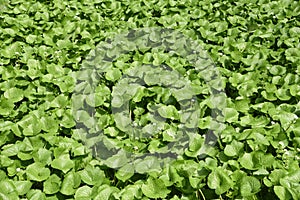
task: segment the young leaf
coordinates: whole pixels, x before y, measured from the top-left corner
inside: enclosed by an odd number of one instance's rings
[[[209,174],[208,179],[208,185],[211,189],[215,189],[216,194],[219,195],[223,194],[224,193],[230,189],[232,186],[233,188],[233,182],[229,176],[228,177],[228,172],[221,168],[216,168]]]
[[[81,171],[79,171],[79,175],[80,175],[82,181],[87,184],[90,185],[101,185],[105,178],[105,175],[103,171],[98,167],[93,167],[89,165],[86,168]]]
[[[79,187],[80,183],[81,183],[80,176],[79,174],[72,171],[65,175],[65,176],[62,183],[60,190],[61,193],[65,195],[73,195],[78,187]]]
[[[10,101],[14,103],[17,102],[18,102],[22,100],[24,96],[23,95],[23,90],[13,87],[14,88],[11,88],[4,92],[4,97]]]
[[[290,200],[292,197],[288,190],[282,186],[274,186],[274,191],[277,196],[280,200]]]
[[[125,151],[119,151],[117,154],[111,157],[106,160],[105,159],[105,164],[111,168],[115,168],[114,169],[124,166],[128,161],[128,159]]]
[[[5,180],[0,181],[0,185],[1,189],[0,194],[0,198],[4,199],[5,200],[10,200],[11,198],[18,199],[18,195],[17,190],[14,184],[13,185],[13,181],[7,179],[3,179]]]
[[[243,143],[239,142],[238,142],[235,140],[233,140],[231,144],[226,145],[225,149],[224,150],[225,155],[232,157],[235,156],[239,155],[240,151],[243,149],[244,145]]]
[[[42,163],[37,162],[30,165],[26,168],[26,174],[29,180],[39,181],[39,182],[47,179],[50,175],[50,170],[43,165]]]
[[[141,160],[137,160],[135,163],[134,170],[135,168],[136,172],[141,174],[153,172],[157,172],[161,171],[160,164],[157,158],[152,156],[147,156],[145,159]]]
[[[69,154],[62,154],[64,155],[60,155],[57,159],[56,157],[51,163],[51,166],[56,169],[58,169],[64,172],[65,173],[67,173],[70,169],[74,168],[75,165],[73,160],[71,160]]]
[[[147,179],[146,183],[143,184],[141,189],[144,195],[150,198],[166,198],[167,196],[171,191],[164,185],[163,181],[159,179],[155,179],[151,177]]]
[[[239,121],[238,120],[239,113],[234,109],[232,108],[225,108],[222,112],[224,116],[226,121],[230,123],[235,122]]]
[[[251,177],[247,176],[242,178],[240,185],[240,191],[242,196],[244,197],[251,196],[259,192],[260,190],[261,184],[260,186],[260,181],[254,177]]]
[[[20,196],[23,195],[25,195],[30,189],[32,185],[33,184],[29,181],[14,181],[13,183],[15,186],[17,191]]]
[[[133,166],[130,164],[126,164],[117,171],[116,176],[118,179],[124,182],[131,178],[134,174],[134,166]]]
[[[108,185],[103,185],[98,188],[96,197],[93,199],[98,200],[108,200],[113,199],[113,195],[119,193],[120,191],[116,187],[112,187]]]
[[[52,152],[49,150],[42,148],[39,149],[33,153],[33,158],[35,162],[39,162],[45,165],[47,165],[51,163],[52,159]]]
[[[58,192],[60,190],[61,180],[56,174],[54,174],[50,176],[43,184],[43,191],[47,194],[54,194]]]
[[[167,106],[163,105],[162,106],[158,108],[158,112],[162,117],[172,119],[178,119],[179,117],[177,109],[174,107],[176,106],[170,105]]]
[[[92,188],[91,188],[88,186],[83,186],[79,188],[78,188],[75,193],[75,200],[86,200],[91,199],[92,193]]]
[[[1,98],[0,101],[0,115],[1,115],[5,116],[10,114],[13,110],[13,109],[15,106],[13,102],[14,101],[12,101],[9,99]]]
[[[107,71],[105,76],[107,80],[113,81],[113,82],[119,79],[121,76],[122,75],[120,70],[116,68],[112,68],[114,69],[110,69]]]
[[[46,196],[41,190],[35,189],[33,189],[29,191],[26,195],[27,198],[31,200],[46,200]]]

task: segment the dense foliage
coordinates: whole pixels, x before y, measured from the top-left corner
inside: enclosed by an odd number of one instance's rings
[[[20,199],[40,200],[45,199],[97,199],[101,200],[122,199],[179,199],[300,199],[300,118],[300,42],[300,2],[290,0],[243,0],[237,1],[199,0],[170,0],[104,1],[98,0],[66,1],[0,0],[0,7],[0,189],[0,198],[5,200]],[[189,65],[184,57],[169,54],[160,48],[153,50],[147,48],[128,50],[113,61],[113,65],[100,71],[101,79],[90,99],[87,92],[83,103],[74,99],[74,94],[82,94],[83,89],[79,83],[92,77],[81,70],[89,60],[97,46],[107,39],[127,31],[147,27],[173,29],[198,42],[211,58],[222,77],[216,85],[210,84]],[[136,160],[129,165],[125,153],[110,154],[116,146],[132,152],[164,152],[164,144],[173,141],[181,121],[180,114],[185,112],[180,102],[188,96],[189,89],[170,91],[163,87],[157,87],[158,81],[164,81],[168,85],[181,84],[188,80],[197,97],[199,120],[191,123],[197,125],[197,133],[179,158],[170,165],[161,165],[155,157],[148,156]],[[136,123],[144,127],[159,116],[165,119],[161,125],[163,130],[160,134],[136,140],[126,133],[128,120],[118,109],[128,101]],[[81,128],[93,126],[89,113],[74,113],[74,108],[93,105],[97,122],[108,140],[102,141],[108,149],[92,152]],[[223,124],[216,125],[216,121],[211,113],[215,107],[208,99],[211,90],[223,91],[226,96],[220,109]],[[174,83],[174,78],[167,75],[155,76],[155,67],[164,63],[184,78]],[[215,144],[204,151],[199,151],[205,144],[205,133],[212,129],[216,131],[222,128]],[[129,90],[117,84],[130,85],[130,80],[123,78],[121,83],[117,82],[125,75],[141,78],[146,86]],[[173,40],[174,49],[180,48],[184,40]],[[159,115],[153,116],[147,114],[154,106]],[[106,56],[110,58],[116,56],[116,51],[109,50]],[[159,41],[159,36],[150,35],[152,41]],[[101,160],[97,154],[102,154],[107,157]],[[153,126],[144,131],[151,134]],[[127,99],[123,99],[124,94],[130,95]],[[142,64],[142,69],[133,71]]]

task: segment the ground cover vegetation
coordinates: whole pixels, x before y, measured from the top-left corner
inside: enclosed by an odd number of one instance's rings
[[[73,0],[69,1],[0,0],[0,200],[25,199],[35,200],[52,199],[101,200],[164,199],[181,200],[196,199],[278,199],[283,200],[300,199],[300,157],[300,76],[300,2],[291,0],[241,0],[237,1],[199,0],[143,0],[131,1]],[[175,30],[197,42],[209,55],[220,76],[216,82],[209,82],[188,63],[186,57],[172,54],[158,47],[150,49],[139,43],[141,48],[132,50],[129,42],[124,47],[127,52],[112,60],[120,52],[109,49],[96,57],[113,61],[110,67],[101,69],[101,79],[92,92],[86,92],[89,85],[84,85],[91,77],[82,67],[98,63],[95,57],[92,64],[89,61],[98,45],[123,32],[146,27]],[[199,121],[191,121],[190,130],[196,124],[197,132],[188,143],[181,156],[169,165],[161,165],[159,158],[147,155],[128,164],[128,154],[115,150],[116,146],[132,153],[161,153],[170,151],[165,144],[173,142],[184,116],[195,112],[185,112],[183,101],[189,97],[189,90],[196,94],[197,114]],[[95,106],[95,118],[106,139],[102,140],[106,149],[92,152],[84,134],[78,127],[90,128],[95,125],[89,114],[78,108]],[[146,125],[155,121],[162,131],[152,137],[142,137],[136,140],[126,133],[129,120],[146,127],[144,131],[151,135],[155,127]],[[217,104],[224,106],[219,111],[221,125],[211,113],[216,106],[208,101],[211,90],[225,93]],[[208,130],[218,131],[216,142],[203,152],[199,151],[205,144]],[[168,40],[170,49],[180,49],[189,45],[177,38]],[[132,118],[127,118],[119,109],[128,102]],[[132,87],[132,77],[143,80],[144,86]],[[159,42],[162,32],[149,35],[149,40]],[[166,70],[156,75],[157,66],[166,65]],[[184,87],[184,81],[189,81],[191,90]],[[151,109],[156,109],[158,115],[151,115]],[[159,81],[170,87],[158,86]],[[86,95],[77,99],[75,94]],[[130,90],[122,86],[130,85]],[[175,90],[175,83],[180,90]],[[168,74],[167,70],[176,72]],[[157,117],[164,118],[162,122]]]

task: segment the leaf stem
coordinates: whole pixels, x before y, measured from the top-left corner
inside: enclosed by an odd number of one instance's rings
[[[206,199],[201,189],[199,189],[198,192],[200,193],[203,200],[207,200]]]

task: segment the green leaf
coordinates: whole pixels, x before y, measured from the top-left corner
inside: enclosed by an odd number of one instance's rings
[[[122,131],[126,132],[131,128],[130,124],[131,126],[131,119],[129,117],[128,113],[124,112],[120,112],[122,113],[115,113],[114,115],[114,119],[116,123],[116,127]]]
[[[273,75],[284,75],[286,72],[286,68],[278,65],[273,65],[270,69],[270,73]]]
[[[60,189],[61,184],[61,180],[56,174],[52,174],[43,184],[43,191],[47,194],[53,194],[57,193]]]
[[[300,50],[297,48],[290,48],[286,50],[285,53],[286,59],[292,62],[296,62],[299,61],[300,54]]]
[[[69,110],[65,110],[63,114],[62,120],[60,121],[60,125],[61,125],[66,128],[71,128],[75,126],[76,124],[75,119],[74,121],[74,116],[72,115],[70,110],[68,109]],[[55,126],[56,125],[52,126],[55,127]]]
[[[105,178],[105,175],[103,171],[98,167],[93,167],[89,165],[86,168],[79,172],[79,176],[80,175],[82,181],[87,184],[90,185],[101,185]]]
[[[20,143],[18,144],[9,144],[2,147],[2,149],[1,154],[4,155],[8,156],[8,157],[17,155],[19,151],[20,147]]]
[[[51,163],[52,159],[52,152],[46,149],[39,149],[39,150],[33,153],[33,158],[35,162],[39,162],[45,165],[47,165]]]
[[[112,102],[112,106],[118,108],[122,106],[124,104],[124,100],[122,96],[120,95],[113,95]]]
[[[160,164],[157,158],[152,156],[147,156],[145,159],[141,160],[136,160],[134,168],[136,171],[136,172],[141,174],[155,172],[159,172],[161,171]]]
[[[87,200],[91,199],[92,192],[92,188],[91,188],[88,186],[83,186],[79,188],[78,188],[75,193],[75,200]]]
[[[27,198],[31,200],[46,200],[46,196],[42,191],[35,189],[33,189],[29,191],[26,195]]]
[[[167,196],[171,191],[164,185],[163,181],[159,179],[155,179],[151,177],[147,179],[146,183],[143,184],[141,189],[144,195],[150,198],[166,198]]]
[[[54,107],[58,108],[62,108],[66,106],[68,102],[68,97],[63,95],[61,95],[57,96],[51,103],[50,106],[56,108]]]
[[[90,115],[87,111],[83,110],[78,110],[75,114],[75,119],[78,123],[79,122],[83,123],[86,127],[91,129],[91,128],[95,127],[96,119]],[[68,116],[67,114],[65,121],[66,122],[66,121],[69,123],[66,123],[69,128],[69,124],[71,126],[73,126],[72,116]]]
[[[124,188],[120,193],[121,198],[122,200],[125,199],[123,200],[129,199],[140,198],[142,197],[141,189],[139,188],[141,188],[140,184],[137,184],[137,183],[133,185],[129,185]]]
[[[106,160],[104,162],[108,167],[116,169],[117,168],[119,168],[125,165],[128,161],[128,159],[125,151],[119,151],[119,152]]]
[[[32,58],[28,59],[27,63],[28,69],[29,67],[27,74],[32,80],[36,78],[41,74],[40,69],[41,68],[39,60],[31,59]]]
[[[230,189],[232,186],[233,188],[233,182],[228,175],[228,172],[221,168],[216,168],[209,174],[208,179],[208,185],[211,189],[215,189],[216,194],[219,195],[223,194],[224,193]]]
[[[173,95],[176,99],[179,102],[183,100],[189,100],[193,99],[193,98],[195,94],[191,86],[187,84],[188,85],[186,85],[182,88],[178,89],[174,89],[172,88],[171,90]]]
[[[171,127],[167,129],[163,132],[163,141],[171,142],[175,142],[176,140],[176,129],[175,127]]]
[[[26,174],[29,180],[40,181],[38,182],[46,180],[50,175],[50,170],[43,165],[42,163],[37,162],[30,165],[26,168]]]
[[[79,187],[80,183],[81,183],[80,176],[79,174],[72,171],[65,175],[65,176],[62,183],[60,190],[61,193],[65,195],[73,195],[78,187]]]
[[[280,88],[279,89],[275,91],[275,95],[281,100],[286,101],[290,99],[291,97],[291,95],[288,89]]]
[[[11,44],[6,46],[6,47],[1,49],[1,55],[5,57],[6,58],[12,58],[17,54],[21,52],[20,45],[18,42],[15,42]]]
[[[270,1],[265,0],[221,1],[210,0],[204,1],[191,0],[175,1],[68,1],[55,0],[48,4],[44,1],[0,0],[0,7],[0,170],[0,200],[26,199],[30,200],[89,199],[103,200],[164,199],[184,200],[195,199],[300,199],[299,170],[300,124],[300,53],[299,2],[294,0]],[[179,155],[173,163],[168,156],[170,151]],[[149,154],[166,153],[167,157],[158,155],[156,159]]]
[[[1,192],[0,193],[0,198],[7,200],[10,200],[10,198],[19,199],[18,196],[17,190],[14,184],[13,185],[13,181],[7,179],[3,179],[5,180],[0,181]]]
[[[281,114],[275,115],[272,116],[273,119],[278,120],[280,121],[281,127],[285,130],[286,130],[292,125],[293,125],[296,120],[297,120],[298,116],[296,114],[287,112],[282,112]]]
[[[243,168],[244,167],[246,169],[255,170],[255,169],[271,167],[274,163],[275,161],[273,155],[269,154],[267,154],[261,151],[257,151],[257,152],[246,153],[238,159],[238,160]]]
[[[5,116],[10,114],[13,110],[15,105],[14,105],[13,101],[12,101],[9,99],[5,99],[1,98],[0,101],[0,115],[1,115]]]
[[[247,169],[254,169],[255,164],[254,163],[252,158],[252,154],[248,153],[246,153],[241,157],[240,157],[239,161],[242,166]]]
[[[104,134],[109,135],[113,137],[116,137],[119,133],[119,131],[114,127],[109,127],[104,130]]]
[[[224,108],[224,110],[222,110],[222,114],[224,115],[226,121],[230,123],[235,122],[239,121],[238,120],[239,113],[234,109],[232,108]]]
[[[86,150],[85,146],[77,146],[79,147],[74,147],[72,150],[73,155],[76,156],[82,156],[86,154]]]
[[[47,165],[51,163],[52,159],[52,152],[49,150],[43,148],[39,148],[41,149],[37,149],[39,150],[33,153],[33,158],[35,162],[39,162],[45,165]]]
[[[233,140],[231,144],[226,145],[225,149],[224,150],[225,155],[232,157],[235,156],[239,155],[244,146],[244,144],[235,140]]]
[[[149,71],[149,72],[145,74],[144,79],[145,83],[149,86],[151,86],[159,83],[159,79],[158,72],[153,71]]]
[[[169,106],[162,105],[162,106],[158,108],[158,112],[162,117],[172,119],[179,119],[178,111],[177,111],[176,107],[172,105],[167,105]]]
[[[103,185],[99,187],[97,191],[97,196],[93,199],[98,200],[108,200],[113,199],[113,194],[115,194],[119,193],[119,191],[116,187],[112,187],[108,185]]]
[[[42,126],[38,118],[35,114],[31,113],[27,115],[26,115],[19,121],[16,123],[19,125],[23,128],[23,135],[28,136],[32,136],[38,134],[41,130]]]
[[[10,101],[14,103],[17,102],[21,101],[24,97],[23,92],[23,90],[13,87],[14,88],[11,88],[4,92],[4,97]]]
[[[93,107],[97,107],[104,104],[104,103],[106,99],[102,93],[97,92],[97,93],[90,94],[86,96],[86,100],[87,104]]]
[[[32,44],[36,41],[37,37],[38,36],[34,35],[31,34],[26,37],[26,42],[30,44]]]
[[[293,85],[290,86],[289,90],[291,95],[294,96],[300,96],[300,86],[298,85],[293,84]]]
[[[58,48],[61,49],[68,49],[72,47],[72,42],[67,39],[63,40],[58,40],[57,43],[56,42]]]
[[[290,200],[292,197],[288,190],[282,186],[274,186],[274,191],[277,196],[280,200]]]
[[[247,177],[243,177],[240,184],[240,191],[242,196],[244,197],[251,196],[259,192],[261,187],[260,182],[257,178],[253,177],[245,176]]]
[[[263,91],[261,93],[264,98],[270,101],[275,101],[277,99],[275,95],[273,94],[275,93]]]
[[[190,157],[196,157],[200,155],[202,153],[207,153],[203,150],[205,149],[204,146],[204,137],[203,137],[200,135],[195,135],[194,138],[191,139],[190,142],[188,150],[185,151],[185,154]]]
[[[41,124],[42,128],[41,126],[42,130],[43,130],[47,132],[56,132],[58,129],[58,121],[56,120],[52,117],[48,116],[45,116],[40,119]]]
[[[60,155],[57,159],[56,157],[51,163],[51,166],[56,169],[58,169],[64,172],[65,173],[66,173],[73,168],[74,168],[75,165],[73,160],[71,160],[69,154],[62,154],[64,155]]]
[[[137,89],[137,91],[132,99],[133,102],[141,102],[144,96],[147,96],[147,92],[146,92],[144,87],[141,87]]]
[[[59,86],[60,91],[63,93],[67,92],[69,93],[73,92],[74,88],[75,81],[73,77],[70,76],[72,75],[68,75],[60,77],[56,79],[55,79],[54,83]]]
[[[29,181],[14,181],[13,183],[15,186],[19,196],[24,195],[30,190],[30,189],[32,185],[33,184]]]
[[[134,174],[134,167],[130,164],[126,164],[117,171],[116,176],[118,179],[124,182],[131,178]]]
[[[106,79],[114,82],[115,81],[119,79],[122,75],[120,70],[116,68],[111,68],[113,69],[110,69],[106,71],[106,76],[105,74]]]

